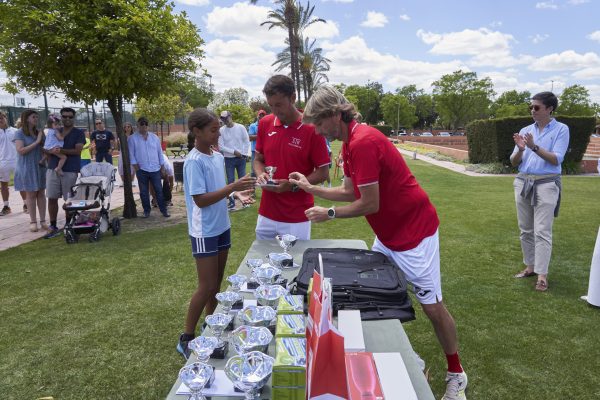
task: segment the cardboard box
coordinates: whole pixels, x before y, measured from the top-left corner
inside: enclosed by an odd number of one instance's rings
[[[304,315],[292,314],[286,315],[278,315],[276,325],[276,337],[293,337],[304,338],[306,334],[306,321]]]
[[[306,338],[282,337],[277,337],[275,344],[275,360],[273,368],[272,383],[272,387],[304,387],[306,384]]]
[[[278,314],[304,314],[304,297],[301,295],[286,295],[280,298],[277,310]]]
[[[360,352],[365,351],[365,346],[360,311],[356,310],[340,310],[338,313],[338,329],[344,337],[344,347],[346,352]]]

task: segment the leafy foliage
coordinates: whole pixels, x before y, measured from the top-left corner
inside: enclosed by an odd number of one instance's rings
[[[223,106],[228,106],[236,104],[240,105],[249,106],[249,95],[246,89],[242,88],[232,88],[226,90],[223,92],[216,93],[208,105],[208,108],[212,110],[222,109]]]
[[[416,107],[410,103],[406,97],[400,95],[396,95],[388,93],[383,96],[381,102],[381,108],[385,123],[398,129],[400,127],[412,127],[417,120],[415,113],[416,111]]]
[[[495,102],[491,105],[490,110],[491,115],[497,118],[501,118],[515,116],[528,116],[530,113],[528,106],[531,97],[531,93],[528,91],[519,92],[515,90],[510,90],[501,94]]]
[[[363,117],[363,121],[373,125],[377,124],[380,119],[380,99],[383,93],[382,85],[377,82],[371,82],[370,84],[363,86],[355,85],[351,85],[346,88],[344,94],[357,108]]]
[[[435,103],[442,125],[447,128],[455,129],[463,126],[474,119],[487,117],[489,112],[489,106],[491,103],[491,98],[494,94],[492,81],[488,78],[478,79],[476,73],[472,72],[464,72],[460,70],[450,74],[445,75],[432,84]]]
[[[559,99],[559,105],[557,111],[560,115],[581,116],[594,116],[595,114],[594,105],[591,103],[588,89],[578,84],[565,88]]]
[[[232,114],[232,118],[234,122],[241,124],[248,128],[248,124],[249,125],[256,120],[256,115],[252,109],[249,106],[241,104],[231,104],[227,105],[222,105],[213,111],[218,115],[220,115],[220,112],[226,110]]]
[[[427,94],[423,89],[417,89],[415,85],[408,85],[396,90],[396,94],[406,97],[411,105],[415,106],[415,113],[417,120],[413,125],[418,128],[424,129],[424,128],[432,126],[436,120],[438,116],[435,110],[434,103],[432,95]]]

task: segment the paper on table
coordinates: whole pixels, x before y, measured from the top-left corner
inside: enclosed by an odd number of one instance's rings
[[[239,397],[244,397],[244,392],[235,392],[232,382],[228,379],[223,370],[215,370],[215,379],[213,383],[210,388],[206,388],[202,390],[202,394],[207,397],[218,396],[228,397],[232,396]],[[181,383],[176,393],[178,395],[190,395],[191,393],[189,389],[185,384]]]

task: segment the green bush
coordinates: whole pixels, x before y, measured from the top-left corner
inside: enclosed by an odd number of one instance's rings
[[[165,137],[165,141],[167,142],[167,147],[178,147],[181,145],[187,145],[188,140],[187,139],[187,134],[183,133],[176,133]]]
[[[497,119],[476,120],[468,124],[466,128],[469,151],[469,161],[475,164],[500,162],[505,165],[510,163],[510,156],[514,148],[513,134],[525,126],[530,125],[533,120],[529,117],[510,117]],[[590,137],[595,125],[595,118],[589,117],[556,116],[556,120],[569,126],[570,136],[569,148],[566,153],[563,165],[569,172],[574,172],[582,158],[589,143]]]
[[[377,129],[383,133],[384,135],[389,137],[391,135],[391,131],[393,128],[392,126],[388,125],[374,125],[371,127],[373,127]]]

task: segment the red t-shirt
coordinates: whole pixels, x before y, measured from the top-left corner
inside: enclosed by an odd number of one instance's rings
[[[256,150],[264,156],[265,166],[273,166],[277,168],[273,179],[288,179],[290,173],[299,172],[307,176],[320,166],[328,166],[330,161],[326,144],[324,137],[317,134],[313,125],[303,124],[301,119],[286,127],[271,113],[260,120],[257,133]],[[314,205],[314,197],[304,191],[276,193],[264,189],[262,196],[259,211],[260,215],[279,222],[294,223],[307,221],[304,211]]]
[[[406,251],[414,248],[425,238],[434,234],[439,226],[439,222],[436,211],[425,192],[419,185],[399,152],[391,142],[379,131],[366,125],[357,124],[353,121],[349,126],[349,142],[343,144],[344,175],[351,177],[356,198],[360,198],[359,186],[379,183],[379,210],[376,214],[367,215],[366,218],[380,241],[387,247],[395,251]]]

